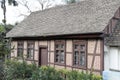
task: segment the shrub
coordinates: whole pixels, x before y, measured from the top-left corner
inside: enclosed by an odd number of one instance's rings
[[[64,80],[62,76],[61,76],[59,72],[57,72],[54,68],[46,66],[43,66],[41,67],[36,71],[33,73],[31,80]]]
[[[102,80],[102,77],[97,75],[91,74],[87,72],[82,72],[84,71],[80,72],[75,70],[70,70],[72,71],[64,69],[57,70],[54,68],[47,66],[38,67],[35,65],[34,64],[28,65],[25,61],[21,62],[13,60],[9,60],[7,61],[6,62],[6,68],[5,66],[6,77],[5,75],[6,79],[4,80]]]
[[[6,79],[11,80],[15,79],[19,79],[23,78],[21,79],[30,78],[32,75],[32,73],[34,69],[35,65],[31,64],[32,65],[28,65],[25,61],[21,62],[13,60],[7,60],[6,62],[5,71],[6,75]]]
[[[65,80],[102,80],[102,77],[97,75],[91,74],[90,73],[81,71],[81,72],[74,70],[70,71],[69,69],[69,71],[65,69],[60,70],[59,71],[65,78]]]
[[[91,74],[87,72],[82,72],[84,71],[80,72],[75,70],[70,71],[70,70],[63,69],[57,70],[51,67],[46,66],[42,66],[44,67],[41,67],[36,71],[33,73],[31,80],[102,80],[102,77],[100,76],[96,76],[98,75]]]

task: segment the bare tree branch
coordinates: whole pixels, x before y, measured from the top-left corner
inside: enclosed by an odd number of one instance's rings
[[[35,0],[37,1],[39,6],[38,5],[39,9],[39,10],[43,10],[50,7],[51,6],[52,6],[54,0]],[[31,7],[29,1],[27,0],[17,0],[18,4],[19,4],[25,7],[27,10],[29,14],[33,12],[31,8],[29,7]],[[26,12],[25,14],[20,12],[19,10],[20,14],[19,17],[22,16],[26,17],[27,16]]]
[[[42,10],[43,10],[50,7],[51,5],[52,7],[52,1],[55,1],[53,0],[36,0],[39,2],[41,9]]]
[[[28,3],[28,1],[27,0],[23,0],[21,1],[17,1],[17,2],[26,8],[27,8],[27,9],[29,12],[30,13],[33,11],[29,8]]]

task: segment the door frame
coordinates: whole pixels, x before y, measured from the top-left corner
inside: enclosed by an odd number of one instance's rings
[[[47,59],[46,57],[47,61],[47,65],[46,66],[48,65],[48,47],[46,46],[41,45],[39,46],[38,59],[38,66],[42,66],[40,65],[41,61],[40,58],[41,60],[40,54],[41,56],[41,51],[40,53],[41,49],[46,49],[47,51]]]

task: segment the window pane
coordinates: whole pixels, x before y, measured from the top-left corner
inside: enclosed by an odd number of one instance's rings
[[[60,62],[63,63],[64,63],[64,51],[61,51],[60,56]]]
[[[34,48],[34,45],[32,44],[28,44],[28,48]]]
[[[74,65],[78,65],[79,63],[79,52],[77,51],[75,51],[74,56]]]
[[[59,62],[58,57],[57,55],[56,58],[55,62]]]
[[[61,46],[62,50],[64,47],[64,45],[62,43]]]
[[[18,44],[18,48],[23,48],[23,45],[22,44]]]
[[[34,50],[29,48],[28,47],[28,51],[27,58],[33,59]]]
[[[33,49],[30,49],[30,53],[33,54]]]
[[[33,49],[30,50],[31,57],[33,57]]]
[[[56,57],[55,61],[58,62],[59,62],[59,50],[56,50]]]
[[[80,49],[82,50],[85,50],[85,45],[80,45]]]
[[[30,58],[30,49],[28,49],[27,54],[27,58]]]
[[[18,48],[18,53],[17,51],[18,55],[16,56],[21,57],[22,57],[23,53],[23,49],[22,48]]]
[[[64,47],[64,45],[62,44],[56,44],[56,48],[58,48],[63,49]]]
[[[80,52],[80,66],[84,66],[85,64],[85,52]]]
[[[78,49],[79,47],[80,46],[76,44],[75,46],[74,44],[74,49]]]
[[[55,47],[58,48],[59,48],[59,45],[57,43]]]

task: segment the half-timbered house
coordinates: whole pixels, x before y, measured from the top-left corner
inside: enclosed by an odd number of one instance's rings
[[[104,54],[105,47],[107,47],[113,44],[113,48],[114,50],[114,46],[118,46],[118,44],[117,44],[110,42],[111,39],[114,33],[118,33],[115,30],[119,28],[115,25],[119,22],[120,14],[120,0],[84,0],[77,3],[75,3],[67,5],[59,6],[41,11],[34,12],[32,13],[24,20],[16,26],[9,32],[7,33],[6,37],[11,38],[12,38],[11,47],[15,46],[13,51],[11,53],[11,58],[18,57],[19,59],[21,55],[25,56],[26,61],[29,63],[32,61],[36,62],[36,64],[40,66],[42,65],[46,65],[54,67],[58,69],[60,69],[64,68],[70,70],[87,71],[85,70],[92,71],[97,74],[101,74],[104,69],[111,69],[104,65],[108,63],[109,62],[103,61],[107,59],[106,55],[104,60]],[[113,55],[117,56],[116,53],[114,54],[114,51],[111,50],[112,54],[110,55]],[[111,56],[111,60],[114,58]],[[115,38],[114,42],[117,39]],[[119,41],[119,46],[120,46],[120,42]],[[113,62],[111,61],[111,65]],[[114,67],[114,65],[112,66],[110,67]]]

